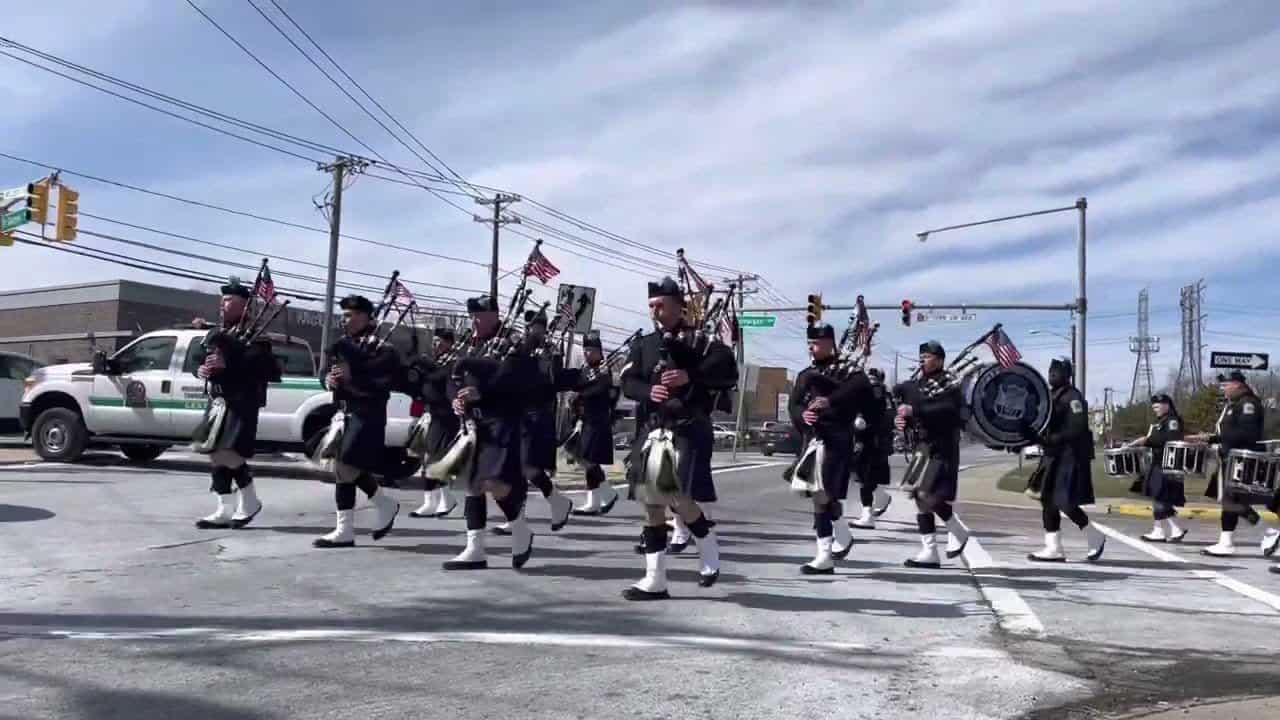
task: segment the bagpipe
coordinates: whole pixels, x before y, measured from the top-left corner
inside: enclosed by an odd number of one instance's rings
[[[740,331],[737,321],[737,284],[730,282],[723,296],[717,297],[714,285],[705,281],[688,262],[681,248],[676,253],[679,283],[685,298],[685,327],[676,332],[664,331],[660,342],[659,357],[650,380],[654,384],[658,384],[663,373],[670,370],[691,369],[704,360],[718,341],[733,349],[740,340]],[[681,388],[672,390],[668,399],[651,410],[649,420],[650,431],[641,450],[641,468],[643,480],[651,496],[671,495],[678,491],[679,483],[676,472],[680,459],[672,423],[664,422],[663,416],[679,418],[686,415],[687,403],[697,389],[697,382],[691,382]],[[732,411],[731,389],[711,389],[712,410]]]
[[[447,366],[455,361],[461,349],[469,343],[472,332],[470,327],[458,334],[456,342],[448,350],[432,357],[419,356],[410,362],[404,373],[404,388],[407,395],[420,399],[429,374]],[[427,439],[432,417],[430,408],[424,408],[422,413],[415,421],[410,430],[407,445],[407,449],[411,455],[421,458],[427,457]]]
[[[389,345],[394,334],[409,319],[411,326],[417,307],[413,294],[398,280],[400,272],[396,270],[392,273],[378,305],[371,316],[372,329],[356,338],[341,337],[326,349],[330,370],[330,377],[341,371],[350,374],[353,365],[362,365]],[[342,406],[336,410],[324,435],[311,454],[312,461],[322,467],[328,467],[337,455],[345,428],[345,404],[339,391],[334,391],[334,397]],[[411,334],[411,353],[416,354],[418,337],[416,330]],[[389,321],[393,312],[397,312],[394,321]]]
[[[231,328],[218,327],[211,330],[202,341],[206,352],[202,366],[208,378],[219,364],[225,367],[228,358],[241,355],[250,347],[260,341],[261,335],[289,304],[289,300],[277,303],[277,297],[268,267],[268,260],[264,257],[247,303],[239,319]],[[219,397],[211,397],[206,414],[193,433],[191,448],[195,452],[206,454],[213,452],[219,443],[225,423],[227,411],[226,401],[219,392]],[[259,408],[266,405],[267,382],[280,380],[278,365],[270,377],[263,378],[257,391]],[[210,395],[209,382],[206,378],[205,394]]]

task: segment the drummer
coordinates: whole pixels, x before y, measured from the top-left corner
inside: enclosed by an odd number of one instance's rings
[[[1151,532],[1140,537],[1147,542],[1180,543],[1188,532],[1185,528],[1181,528],[1176,524],[1177,508],[1186,505],[1183,477],[1179,475],[1164,472],[1161,461],[1164,445],[1170,441],[1181,441],[1186,430],[1170,395],[1159,393],[1152,396],[1151,402],[1157,421],[1149,427],[1148,434],[1127,444],[1126,448],[1148,447],[1152,453],[1152,460],[1143,479],[1142,493],[1152,499],[1154,524]]]
[[[1225,472],[1229,453],[1233,450],[1262,451],[1261,441],[1264,427],[1264,405],[1247,383],[1242,371],[1233,371],[1229,374],[1217,376],[1221,390],[1228,400],[1218,420],[1215,434],[1204,433],[1188,436],[1187,440],[1219,444],[1220,464],[1205,492],[1205,496],[1217,498],[1219,494],[1219,485]],[[1203,554],[1214,556],[1232,556],[1235,551],[1233,537],[1241,516],[1255,526],[1260,520],[1259,514],[1248,504],[1247,499],[1233,493],[1222,493],[1221,538],[1218,543],[1202,550]],[[1264,537],[1261,548],[1264,556],[1272,556],[1280,544],[1280,531],[1269,527]]]

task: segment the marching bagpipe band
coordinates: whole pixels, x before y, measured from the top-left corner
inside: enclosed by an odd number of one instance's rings
[[[871,353],[874,336],[879,328],[879,323],[871,323],[865,305],[863,295],[856,298],[856,310],[849,318],[849,322],[841,336],[835,359],[829,364],[819,364],[815,361],[812,367],[818,371],[821,382],[809,383],[802,404],[809,408],[818,397],[830,395],[836,387],[863,372]],[[826,450],[825,442],[811,429],[801,434],[808,437],[804,451],[782,474],[783,479],[788,482],[795,493],[808,496],[823,488],[822,468],[824,463]],[[860,420],[865,428],[865,421],[860,414],[855,420],[855,425]],[[809,327],[809,338],[814,338],[814,327]]]
[[[268,260],[263,258],[246,306],[237,322],[230,328],[216,327],[210,330],[202,342],[205,350],[205,357],[202,365],[208,372],[219,361],[225,362],[228,357],[242,354],[254,344],[262,341],[261,335],[289,304],[289,300],[277,303],[277,297],[268,268]],[[191,448],[195,452],[206,454],[213,452],[219,444],[227,413],[226,400],[217,392],[211,392],[211,386],[217,386],[206,378],[204,392],[211,397],[206,415],[193,433]],[[266,404],[266,383],[258,390],[260,407]],[[268,381],[279,381],[279,367],[275,371]],[[238,279],[233,277],[230,284],[238,285]]]
[[[603,375],[607,373],[611,379],[620,371],[622,364],[628,356],[631,345],[643,335],[643,330],[636,330],[621,343],[604,356],[599,365],[574,370],[576,387],[587,387],[594,383]],[[561,441],[560,446],[566,453],[570,462],[577,462],[579,457],[578,442],[581,438],[583,426],[582,414],[583,410],[576,391],[570,391],[568,401],[570,412],[570,428]],[[621,394],[620,389],[616,383],[611,381],[609,392],[610,407],[615,408]]]
[[[361,336],[353,342],[341,336],[325,350],[331,368],[341,366],[350,368],[353,363],[372,356],[389,344],[395,332],[409,319],[410,326],[415,326],[416,301],[411,293],[399,280],[400,272],[396,270],[392,272],[381,299],[371,315],[372,331]],[[346,422],[346,407],[336,391],[334,397],[337,408],[324,435],[311,454],[312,462],[325,469],[330,468],[341,444]],[[416,354],[418,339],[416,329],[411,335],[411,353]],[[392,312],[399,311],[393,321],[388,322]]]

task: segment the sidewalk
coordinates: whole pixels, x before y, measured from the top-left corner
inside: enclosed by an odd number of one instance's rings
[[[1256,720],[1280,717],[1280,697],[1270,697],[1239,700],[1209,702],[1202,704],[1158,710],[1148,710],[1124,716],[1133,720],[1171,720],[1175,718],[1182,720]]]
[[[973,465],[959,473],[959,502],[968,502],[1039,509],[1040,502],[1021,493],[1003,490],[998,487],[999,480],[1008,472],[1018,467],[1017,459],[1004,459]],[[1093,506],[1085,508],[1103,513],[1148,518],[1152,517],[1152,506],[1150,502],[1136,497],[1099,497]],[[1185,508],[1179,509],[1179,517],[1218,520],[1221,516],[1221,506],[1212,503],[1190,502]],[[1259,509],[1260,514],[1264,519],[1274,522],[1280,520],[1275,513]]]
[[[0,465],[15,465],[38,461],[39,457],[34,452],[31,448],[9,447],[0,447]]]

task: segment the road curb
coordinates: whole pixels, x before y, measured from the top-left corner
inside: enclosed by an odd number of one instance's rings
[[[1153,507],[1149,504],[1133,503],[1107,504],[1107,513],[1128,516],[1150,518],[1153,512]],[[1211,520],[1217,520],[1221,518],[1222,512],[1221,508],[1205,507],[1178,508],[1178,517]],[[1258,514],[1266,520],[1274,522],[1280,520],[1280,516],[1270,511],[1262,511]]]

